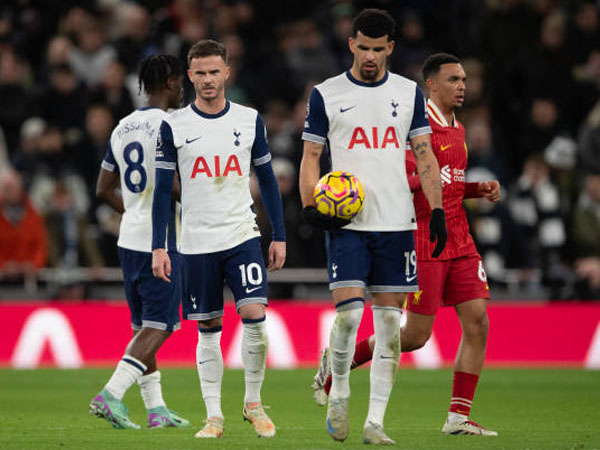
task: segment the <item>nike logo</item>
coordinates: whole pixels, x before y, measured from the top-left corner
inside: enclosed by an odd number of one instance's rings
[[[247,294],[257,290],[261,288],[263,286],[257,286],[259,287],[251,288],[246,288],[246,292]]]
[[[443,146],[443,145],[439,148],[441,148],[441,151],[445,151],[448,148],[452,146],[452,144],[447,144],[449,145]]]
[[[202,361],[198,361],[198,365],[201,365],[208,362],[216,360],[214,358],[212,359],[210,359]]]
[[[264,353],[262,352],[258,352],[249,350],[248,353],[251,354],[257,355],[257,354],[259,355]]]
[[[410,282],[416,279],[417,275],[416,274],[410,277],[407,276],[406,279],[407,282]]]
[[[185,144],[189,144],[201,138],[203,136],[198,136],[200,137],[197,137],[193,139],[186,138],[185,142],[187,143]]]
[[[390,356],[380,355],[380,359],[396,359],[395,356]]]
[[[358,105],[356,105],[346,108],[344,108],[340,107],[340,113],[343,113],[348,111],[356,107]]]

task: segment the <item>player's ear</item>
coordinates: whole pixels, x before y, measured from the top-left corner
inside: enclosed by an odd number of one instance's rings
[[[352,53],[354,54],[355,52],[354,48],[355,42],[354,38],[352,36],[348,38],[348,45],[351,52]]]
[[[231,68],[228,64],[225,69],[225,80],[229,80],[227,79],[230,77],[231,69]]]
[[[435,79],[433,78],[428,78],[425,82],[427,87],[431,93],[432,90],[435,86]]]
[[[389,40],[387,46],[387,50],[386,55],[388,56],[392,53],[394,48],[395,48],[395,41],[393,40]]]
[[[189,68],[187,71],[187,75],[190,81],[193,85],[192,72]]]

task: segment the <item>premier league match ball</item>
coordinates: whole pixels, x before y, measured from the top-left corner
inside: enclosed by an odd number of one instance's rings
[[[358,178],[348,172],[342,171],[333,171],[323,176],[316,185],[314,192],[317,210],[321,213],[330,217],[336,217],[346,219],[351,219],[357,215],[362,209],[364,201],[364,190],[362,185]]]

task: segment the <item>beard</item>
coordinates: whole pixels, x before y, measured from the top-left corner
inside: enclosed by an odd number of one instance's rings
[[[363,65],[360,69],[361,78],[366,81],[372,82],[376,80],[380,74],[381,70],[380,68],[376,67],[372,70],[368,69]]]

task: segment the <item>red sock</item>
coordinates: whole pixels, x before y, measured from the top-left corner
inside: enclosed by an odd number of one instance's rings
[[[369,338],[367,338],[356,344],[354,356],[351,365],[351,370],[371,360],[372,358],[372,351],[369,345]],[[327,379],[325,384],[324,389],[328,396],[331,388],[332,378],[331,373]]]
[[[469,416],[470,411],[474,395],[477,385],[479,377],[478,375],[461,372],[454,372],[453,388],[449,411],[455,413]]]
[[[351,370],[371,360],[373,354],[371,349],[369,345],[369,337],[356,344],[354,356],[351,365]]]

